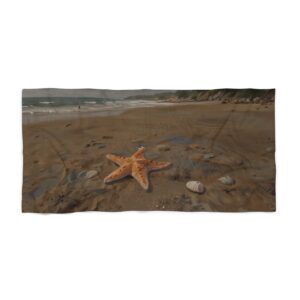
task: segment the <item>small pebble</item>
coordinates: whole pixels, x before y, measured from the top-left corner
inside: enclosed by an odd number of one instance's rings
[[[227,175],[227,176],[222,177],[218,179],[219,181],[226,185],[231,185],[235,184],[235,180],[231,177]]]
[[[97,144],[97,148],[100,149],[104,148],[107,146],[104,144]]]
[[[95,170],[91,170],[89,171],[85,174],[85,178],[89,179],[93,177],[99,173]]]

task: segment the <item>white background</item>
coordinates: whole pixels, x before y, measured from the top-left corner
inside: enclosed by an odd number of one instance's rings
[[[137,0],[117,1],[72,1],[54,0],[48,1],[0,0],[0,85],[1,89],[0,124],[1,141],[0,156],[0,299],[6,299],[196,299],[300,299],[299,280],[299,254],[300,203],[299,190],[299,66],[299,1],[266,1],[262,0],[240,1],[190,1]],[[22,155],[21,122],[21,88],[44,88],[42,87],[81,88],[145,88],[168,89],[235,88],[276,88],[277,188],[277,213],[271,213],[144,213],[138,212],[116,213],[82,213],[59,215],[21,214]]]

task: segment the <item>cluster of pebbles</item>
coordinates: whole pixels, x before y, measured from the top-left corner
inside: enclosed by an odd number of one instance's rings
[[[205,192],[205,187],[203,183],[199,181],[188,181],[186,184],[186,188],[191,191],[195,193],[202,194]],[[218,178],[218,181],[225,185],[233,185],[236,183],[235,179],[228,175]],[[212,158],[213,158],[216,156],[212,153],[208,153],[206,154],[200,154],[201,158],[201,160],[208,161]]]
[[[205,192],[205,188],[204,184],[199,181],[188,181],[186,184],[186,188],[191,191],[197,193],[202,194]],[[220,177],[218,180],[222,183],[226,185],[234,185],[235,183],[235,179],[234,179],[228,175],[227,175],[223,177]]]

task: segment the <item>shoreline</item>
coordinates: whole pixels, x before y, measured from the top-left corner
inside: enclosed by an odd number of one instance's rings
[[[25,125],[35,123],[41,123],[55,121],[65,120],[69,120],[85,118],[102,117],[119,115],[128,110],[139,108],[161,107],[166,106],[170,106],[174,104],[162,102],[152,103],[140,102],[132,104],[124,103],[126,105],[121,105],[117,106],[113,105],[94,105],[90,106],[86,105],[82,105],[79,109],[78,106],[72,106],[54,107],[48,108],[48,113],[45,107],[44,111],[39,107],[35,108],[35,112],[26,108],[22,110],[22,123]]]
[[[142,101],[134,105],[106,106],[104,105],[82,106],[79,110],[77,106],[51,107],[51,112],[39,112],[40,107],[38,107],[36,112],[31,112],[27,107],[22,109],[22,124],[24,125],[50,122],[68,120],[103,117],[116,116],[128,111],[141,108],[164,107],[176,106],[195,105],[218,104],[218,102],[211,102],[207,101],[199,102],[179,102],[177,103],[164,101],[154,102],[146,101]]]

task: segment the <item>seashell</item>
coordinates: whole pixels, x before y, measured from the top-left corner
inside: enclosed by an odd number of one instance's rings
[[[231,177],[227,175],[227,176],[222,177],[218,179],[219,181],[226,185],[231,185],[235,184],[235,180]]]
[[[91,170],[89,171],[85,174],[85,176],[88,180],[89,179],[93,177],[99,173],[95,170]]]
[[[199,181],[190,181],[186,183],[186,188],[193,192],[201,194],[204,193],[205,189],[204,185]]]

